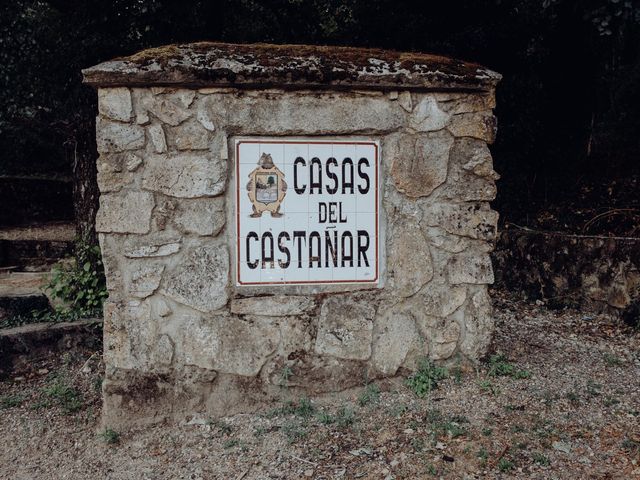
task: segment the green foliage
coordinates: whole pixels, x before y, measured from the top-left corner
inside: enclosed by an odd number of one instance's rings
[[[281,429],[287,440],[289,444],[292,444],[307,437],[308,432],[305,426],[299,422],[295,421],[289,421],[283,425]]]
[[[112,445],[119,443],[120,439],[120,434],[110,428],[106,428],[104,431],[99,434],[99,435],[105,443]]]
[[[436,476],[438,472],[436,467],[433,464],[429,463],[426,467],[426,473],[427,473],[433,476]]]
[[[232,433],[233,429],[231,425],[224,421],[219,419],[218,419],[207,422],[207,423],[213,427],[215,427],[219,434],[224,435],[229,435]]]
[[[21,395],[8,395],[0,397],[0,409],[6,409],[15,407],[19,406],[24,402],[25,398]]]
[[[489,456],[488,452],[485,447],[481,447],[477,454],[478,459],[479,458],[481,466],[485,466],[488,460]]]
[[[223,444],[223,448],[225,449],[229,449],[239,445],[240,444],[239,440],[235,439],[228,439],[230,440],[226,440]]]
[[[513,469],[515,466],[513,462],[503,457],[499,460],[497,464],[498,468],[501,472],[507,472]]]
[[[463,416],[455,416],[445,417],[442,412],[436,409],[431,409],[426,413],[425,421],[430,425],[432,437],[434,440],[443,436],[453,439],[466,435],[468,431],[460,424],[468,423],[468,419]]]
[[[53,319],[65,319],[97,316],[101,316],[103,303],[108,295],[99,245],[90,245],[86,240],[77,241],[75,257],[71,263],[56,265],[52,270],[52,274],[47,288],[53,297],[64,302],[64,306],[57,310]]]
[[[608,352],[605,352],[603,356],[605,363],[608,367],[613,367],[620,366],[624,364],[624,361],[615,355]]]
[[[380,397],[380,391],[379,387],[375,384],[371,383],[366,386],[366,387],[360,395],[358,399],[358,402],[361,407],[378,402]]]
[[[346,406],[341,406],[338,410],[335,417],[335,424],[340,428],[346,428],[351,426],[355,423],[357,419],[355,413],[351,408]]]
[[[423,358],[419,362],[417,371],[406,380],[407,385],[418,397],[423,398],[433,390],[437,388],[439,381],[447,377],[447,372],[445,368],[437,366],[427,358]]]
[[[501,354],[495,354],[490,357],[488,376],[509,376],[515,379],[523,379],[530,378],[531,374],[530,371],[518,369],[516,366],[509,362],[505,355]]]
[[[542,466],[546,466],[550,465],[550,461],[548,457],[547,457],[543,454],[538,452],[534,452],[532,455],[533,461],[538,464]]]
[[[67,378],[64,375],[55,377],[51,383],[43,389],[43,393],[51,400],[53,401],[67,414],[73,413],[81,409],[83,405],[82,397],[79,391],[73,387]]]
[[[285,402],[282,406],[269,411],[265,416],[268,418],[284,415],[295,415],[306,419],[311,417],[314,413],[316,409],[309,398],[300,398],[297,402],[289,401]]]
[[[329,425],[334,423],[335,422],[335,418],[328,412],[323,410],[318,413],[317,416],[319,422],[324,425]]]
[[[288,366],[284,366],[280,374],[281,384],[286,386],[286,385],[293,374],[293,373],[292,369]]]

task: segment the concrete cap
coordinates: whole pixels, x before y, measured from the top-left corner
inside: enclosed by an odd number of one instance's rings
[[[129,86],[134,87],[167,86],[191,88],[216,87],[255,89],[269,88],[300,89],[312,88],[333,89],[464,91],[493,91],[502,75],[476,64],[429,54],[345,47],[300,45],[234,44],[207,42],[189,43],[148,49],[127,57],[117,58],[83,70],[84,83],[97,87]]]

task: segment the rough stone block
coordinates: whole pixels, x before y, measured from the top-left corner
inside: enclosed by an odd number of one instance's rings
[[[501,177],[493,170],[493,164],[491,154],[487,145],[484,141],[472,138],[457,138],[454,143],[450,156],[451,164],[459,166],[466,171],[481,177],[493,180],[497,180]]]
[[[419,132],[427,132],[440,130],[444,128],[449,121],[450,115],[446,112],[440,109],[437,102],[434,97],[423,97],[414,108],[412,113],[409,118],[409,127]]]
[[[456,201],[472,202],[481,201],[491,201],[495,199],[497,193],[497,189],[494,180],[481,177],[467,171],[457,165],[450,167],[446,183],[438,193],[438,198]]]
[[[173,222],[177,230],[186,234],[194,233],[203,236],[216,235],[221,231],[224,226],[226,221],[225,202],[223,197],[215,198],[191,199],[184,199],[179,202],[178,206],[173,218]]]
[[[143,234],[149,232],[151,221],[151,216],[154,205],[154,200],[153,195],[147,192],[126,191],[118,193],[111,193],[100,196],[100,208],[96,217],[96,231],[106,233],[132,233]]]
[[[465,303],[466,297],[466,288],[461,286],[442,284],[433,284],[418,295],[416,299],[418,303],[416,307],[416,311],[421,311],[430,316],[440,318],[445,318],[452,314]]]
[[[280,317],[286,316],[301,315],[307,313],[315,307],[315,302],[311,298],[303,296],[291,296],[277,295],[273,296],[250,297],[233,299],[230,305],[230,311],[235,314],[244,315],[258,315]]]
[[[176,127],[170,127],[168,130],[170,144],[178,150],[205,150],[209,149],[212,135],[211,135],[209,130],[196,121],[191,120]]]
[[[188,89],[177,89],[164,93],[164,97],[169,100],[175,104],[180,106],[185,109],[188,109],[194,101],[196,93],[194,90]]]
[[[131,272],[129,282],[129,293],[133,296],[139,298],[145,298],[153,294],[159,287],[165,267],[164,265],[142,265]]]
[[[292,95],[285,93],[264,94],[256,95],[249,92],[245,95],[236,97],[222,94],[210,94],[199,100],[204,104],[201,108],[205,110],[212,125],[224,125],[228,129],[250,131],[254,134],[294,135],[341,134],[350,134],[369,131],[391,131],[402,127],[405,122],[406,113],[397,102],[390,102],[384,97],[335,92],[315,95]]]
[[[394,375],[405,360],[409,351],[417,338],[418,334],[414,320],[412,316],[406,312],[398,312],[394,307],[385,312],[376,319],[376,327],[377,331],[374,337],[373,344],[372,360],[374,365],[378,371],[385,375]]]
[[[177,302],[199,311],[207,313],[217,310],[225,306],[228,300],[227,288],[229,279],[229,255],[226,245],[213,246],[208,244],[200,247],[193,248],[179,265],[167,273],[162,293]]]
[[[202,154],[182,153],[180,154],[154,155],[147,158],[142,177],[142,185],[145,189],[162,193],[173,197],[188,198],[215,196],[223,192],[225,187],[227,166],[225,162],[215,158],[211,158]]]
[[[449,263],[448,268],[449,281],[453,284],[492,284],[494,280],[494,275],[491,260],[488,254],[482,254],[479,252],[470,252],[456,255],[452,257]]]
[[[324,302],[321,309],[315,347],[315,353],[329,355],[343,359],[366,360],[371,356],[371,349],[373,322],[375,315],[375,308],[370,301],[362,299],[355,299],[349,296],[336,296],[328,299]]]
[[[423,222],[427,225],[441,228],[453,235],[458,235],[475,239],[490,240],[494,240],[496,235],[497,229],[498,213],[489,209],[486,205],[474,203],[440,203],[436,204],[423,206]]]
[[[179,238],[174,240],[164,241],[157,240],[152,243],[144,240],[135,240],[126,244],[124,254],[127,258],[137,258],[160,257],[168,256],[178,252],[181,247],[181,242]]]
[[[461,331],[460,326],[454,319],[445,323],[441,329],[435,329],[432,333],[430,339],[431,340],[430,344],[429,355],[432,360],[442,360],[450,358],[456,350]]]
[[[165,134],[161,124],[151,124],[147,129],[151,143],[152,143],[154,151],[157,153],[163,153],[167,151],[167,146]]]
[[[144,128],[137,125],[127,124],[106,120],[98,117],[96,124],[97,131],[96,136],[97,148],[99,153],[119,152],[129,150],[135,150],[143,148],[145,144],[145,135]]]
[[[493,143],[495,139],[497,128],[497,124],[495,116],[489,111],[484,112],[470,113],[465,113],[452,116],[448,128],[451,133],[457,137],[470,137],[482,140],[489,144]]]
[[[396,188],[410,197],[421,197],[430,195],[434,190],[446,180],[449,158],[449,152],[453,143],[453,137],[447,132],[443,130],[414,136],[404,135],[397,137],[396,141],[385,155],[390,154],[392,158],[391,173]]]
[[[163,123],[174,126],[177,126],[191,116],[191,112],[162,95],[154,96],[146,95],[142,97],[141,106],[149,112],[150,112]]]
[[[487,111],[495,108],[495,97],[493,93],[485,92],[473,94],[465,93],[436,93],[432,94],[442,109],[451,115],[456,115],[466,113],[471,113]]]
[[[227,373],[245,376],[254,376],[258,374],[270,355],[274,353],[278,346],[280,336],[278,327],[269,321],[255,318],[248,320],[230,316],[217,316],[206,319],[194,316],[188,316],[181,319],[179,346],[185,363],[203,368],[215,370],[222,373]]]
[[[404,220],[393,226],[393,233],[389,236],[388,273],[389,288],[395,288],[395,293],[402,297],[409,297],[417,292],[433,278],[433,266],[428,243],[418,224],[412,221]]]
[[[494,329],[494,320],[492,314],[492,309],[489,295],[485,288],[475,292],[472,296],[466,307],[464,322],[465,326],[464,331],[464,335],[460,344],[460,351],[471,360],[478,360],[485,353],[490,343]]]
[[[110,88],[100,89],[98,92],[98,110],[101,115],[110,119],[122,122],[129,122],[132,115],[132,104],[130,92],[128,88],[120,87],[115,88]]]
[[[196,116],[197,121],[207,130],[213,132],[216,128],[214,115],[212,114],[212,110],[209,106],[209,103],[206,101],[201,101],[198,105]]]

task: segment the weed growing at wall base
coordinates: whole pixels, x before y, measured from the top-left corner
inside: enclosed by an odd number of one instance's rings
[[[100,438],[106,443],[111,445],[119,443],[120,439],[120,434],[117,432],[107,427],[104,431],[99,434]]]
[[[423,358],[419,362],[417,371],[409,377],[406,381],[407,386],[419,397],[422,398],[429,394],[433,390],[437,388],[439,381],[447,377],[447,371],[445,368],[437,366],[431,361],[429,359]]]

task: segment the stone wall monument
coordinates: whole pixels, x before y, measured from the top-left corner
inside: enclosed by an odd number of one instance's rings
[[[478,359],[486,350],[494,329],[487,287],[494,279],[490,259],[498,215],[488,207],[497,192],[489,147],[495,138],[494,91],[501,75],[474,64],[430,55],[349,48],[199,43],[156,48],[84,70],[85,82],[98,90],[97,134],[100,207],[97,221],[110,295],[105,305],[104,342],[105,377],[103,423],[114,428],[145,422],[182,419],[190,415],[213,416],[247,411],[281,396],[285,386],[292,395],[311,395],[359,386],[369,380],[411,371],[422,356],[441,362]]]

